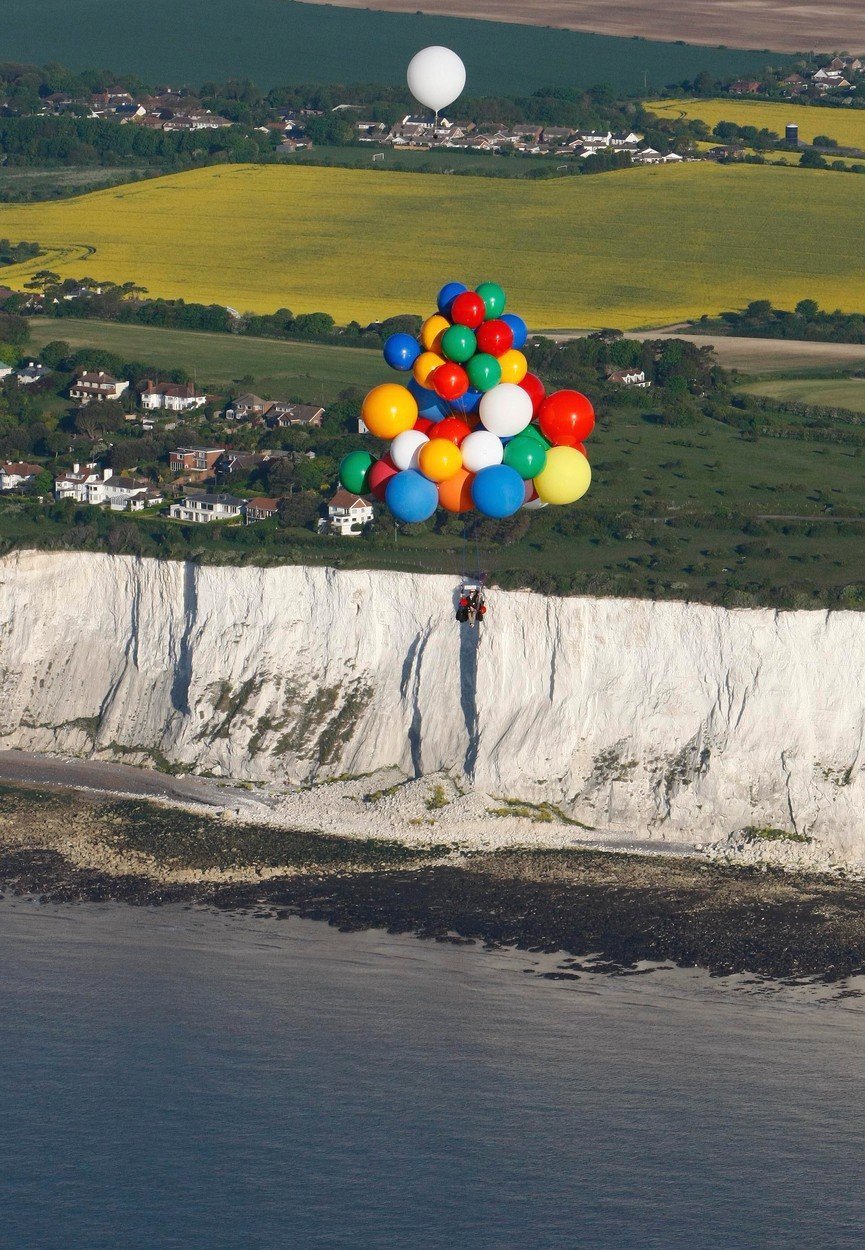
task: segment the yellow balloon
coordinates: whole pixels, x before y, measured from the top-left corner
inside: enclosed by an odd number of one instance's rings
[[[374,388],[367,394],[362,407],[362,419],[369,430],[375,437],[385,440],[391,440],[401,433],[412,428],[418,417],[418,407],[415,398],[405,387],[395,383],[384,383]]]
[[[516,349],[511,349],[501,355],[498,359],[502,374],[500,381],[515,384],[521,382],[528,372],[528,363],[524,354]]]
[[[445,363],[443,357],[431,351],[425,351],[418,357],[413,366],[413,376],[420,386],[427,386],[430,374],[441,365]]]
[[[432,315],[423,323],[420,336],[422,345],[426,351],[440,352],[442,335],[451,325],[450,321],[441,314],[437,313]]]
[[[588,491],[591,481],[591,470],[588,459],[575,448],[563,445],[551,447],[548,451],[544,468],[533,480],[535,488],[540,499],[547,503],[561,505],[573,503],[580,498]]]
[[[462,469],[462,456],[458,446],[449,439],[433,438],[421,448],[418,461],[421,472],[432,481],[439,483],[449,480]]]

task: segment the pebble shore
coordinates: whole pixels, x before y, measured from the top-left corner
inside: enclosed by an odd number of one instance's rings
[[[6,785],[0,808],[0,891],[58,902],[115,901],[148,906],[177,902],[286,917],[294,915],[323,920],[346,930],[379,929],[437,939],[595,957],[607,971],[627,971],[645,960],[706,969],[714,974],[749,973],[765,978],[836,982],[865,972],[865,884],[854,879],[754,865],[721,864],[694,857],[611,853],[589,848],[465,850],[446,843],[411,846],[383,839],[348,838],[275,828],[139,800]]]

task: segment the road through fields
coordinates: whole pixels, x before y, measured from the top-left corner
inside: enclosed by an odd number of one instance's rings
[[[800,373],[818,369],[840,371],[856,369],[865,366],[865,344],[849,344],[713,335],[695,335],[671,328],[627,333],[626,337],[640,340],[670,338],[682,339],[699,345],[713,347],[722,366],[753,375]],[[586,336],[587,330],[547,330],[548,336],[559,342]]]

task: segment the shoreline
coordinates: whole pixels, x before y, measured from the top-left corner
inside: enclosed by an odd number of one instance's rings
[[[477,853],[442,843],[411,847],[394,840],[338,837],[221,819],[212,813],[67,789],[6,785],[0,815],[0,892],[58,903],[116,901],[139,907],[178,903],[284,918],[294,916],[325,921],[343,931],[378,929],[431,939],[590,957],[606,972],[624,972],[645,961],[703,968],[717,977],[741,972],[770,979],[835,983],[865,972],[865,883],[760,866],[717,865],[694,857],[613,853],[585,847],[550,849],[508,848]]]
[[[727,836],[700,840],[677,828],[641,829],[615,824],[593,826],[571,817],[557,803],[512,799],[465,787],[466,781],[446,771],[412,778],[394,767],[305,785],[169,772],[113,760],[37,753],[16,749],[0,749],[0,784],[57,790],[131,801],[144,800],[181,812],[213,815],[222,820],[353,841],[392,842],[423,852],[433,844],[450,852],[483,853],[510,850],[587,850],[666,858],[698,857],[706,863],[777,868],[865,880],[865,861],[838,856],[832,846],[812,838],[769,829],[767,838],[749,836],[748,830],[733,831]]]

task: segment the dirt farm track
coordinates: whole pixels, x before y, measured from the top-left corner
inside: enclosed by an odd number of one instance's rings
[[[644,0],[521,0],[474,0],[469,10],[461,0],[420,0],[388,0],[335,0],[339,6],[484,19],[556,27],[627,37],[638,35],[647,39],[787,51],[811,50],[865,52],[865,3],[861,0],[743,0],[666,0],[661,4],[649,4]],[[315,3],[333,3],[334,0],[311,0]]]

